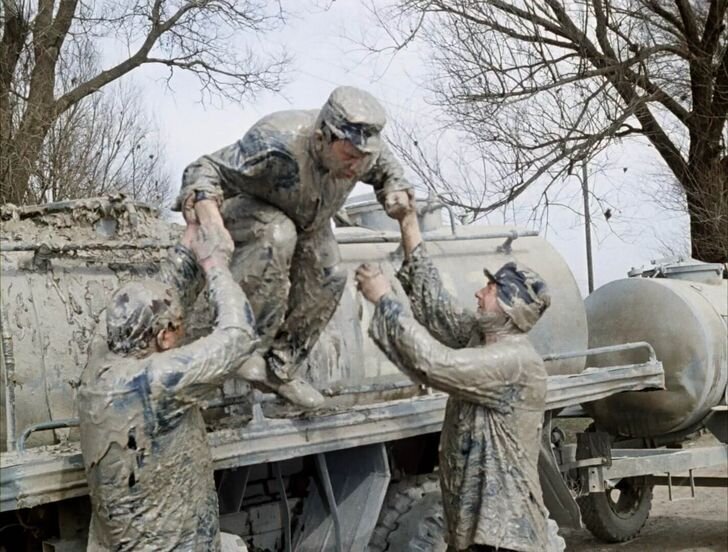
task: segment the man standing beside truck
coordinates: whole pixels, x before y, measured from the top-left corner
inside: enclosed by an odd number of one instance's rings
[[[186,219],[194,221],[193,205],[200,199],[214,199],[219,202],[224,221],[236,244],[230,270],[251,301],[261,341],[260,352],[242,367],[241,377],[275,391],[293,403],[306,408],[314,408],[323,402],[321,394],[296,374],[336,309],[346,283],[346,272],[341,269],[338,245],[332,231],[332,219],[358,181],[370,183],[388,212],[400,205],[396,198],[410,189],[400,166],[381,135],[387,116],[380,103],[366,91],[342,85],[335,89],[320,110],[295,110],[276,112],[261,119],[237,142],[214,153],[200,158],[186,168],[176,207],[182,210]]]
[[[257,344],[252,311],[242,290],[232,278],[227,266],[233,246],[213,201],[200,201],[195,208],[200,225],[189,225],[181,241],[163,265],[160,278],[128,283],[115,292],[106,311],[106,343],[95,342],[78,391],[81,445],[92,504],[92,515],[88,545],[89,551],[172,550],[220,550],[217,496],[213,479],[212,460],[199,403],[249,356]],[[177,347],[184,334],[184,310],[200,289],[202,270],[218,317],[211,334],[185,346]]]
[[[412,195],[398,212],[405,260],[397,275],[411,303],[414,320],[392,293],[390,285],[378,267],[363,264],[355,273],[359,288],[365,297],[376,305],[369,333],[386,355],[412,379],[449,394],[440,445],[440,477],[449,551],[551,551],[564,549],[544,505],[537,470],[541,429],[546,395],[546,373],[543,362],[526,335],[551,302],[545,283],[536,273],[515,262],[508,262],[495,273],[485,270],[486,286],[476,292],[477,312],[462,309],[444,288],[438,272],[428,255],[420,233]]]

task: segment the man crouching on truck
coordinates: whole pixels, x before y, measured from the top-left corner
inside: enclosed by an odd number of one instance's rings
[[[114,294],[107,309],[106,347],[95,346],[82,378],[78,394],[81,444],[92,505],[88,550],[177,550],[194,551],[220,550],[217,495],[214,488],[212,461],[198,401],[239,367],[257,345],[252,311],[240,286],[233,280],[227,266],[234,246],[213,201],[203,201],[195,205],[199,224],[191,224],[163,267],[159,278],[126,284]],[[192,343],[176,348],[183,335],[183,309],[198,295],[203,271],[218,318],[211,334]]]
[[[382,351],[404,372],[414,380],[449,394],[441,436],[439,467],[449,551],[544,551],[563,550],[563,541],[557,536],[555,524],[548,521],[537,471],[541,428],[546,396],[546,373],[543,362],[526,335],[551,303],[546,286],[536,273],[515,262],[508,262],[494,274],[485,269],[486,286],[476,292],[477,312],[461,309],[445,290],[437,270],[428,256],[420,233],[413,197],[409,196],[409,204],[399,217],[405,260],[397,276],[409,298],[416,322],[391,292],[390,284],[377,267],[363,265],[357,270],[356,279],[363,296],[376,305],[369,332]]]

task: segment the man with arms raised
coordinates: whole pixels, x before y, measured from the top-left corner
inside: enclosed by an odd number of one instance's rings
[[[413,200],[410,196],[399,217],[405,260],[398,276],[410,301],[415,319],[410,316],[392,293],[389,283],[377,267],[362,265],[355,274],[362,295],[376,305],[369,333],[390,360],[414,380],[449,394],[441,436],[439,468],[449,551],[483,552],[492,550],[542,552],[562,549],[554,526],[549,528],[537,471],[541,427],[546,395],[546,373],[543,362],[526,335],[551,302],[546,287],[537,274],[516,262],[508,262],[494,274],[485,269],[486,285],[476,292],[477,312],[461,308],[445,289],[438,272],[429,258],[420,233]]]
[[[220,549],[217,495],[214,487],[212,461],[199,402],[242,364],[256,346],[253,314],[244,294],[232,277],[227,266],[233,243],[223,226],[215,203],[203,200],[194,207],[200,224],[189,225],[182,239],[166,261],[158,278],[128,283],[115,292],[106,311],[106,342],[94,346],[78,392],[81,444],[92,506],[88,551],[168,550],[193,551]],[[203,284],[201,271],[207,282],[211,301],[218,317],[210,335],[178,348],[184,333],[184,311]]]

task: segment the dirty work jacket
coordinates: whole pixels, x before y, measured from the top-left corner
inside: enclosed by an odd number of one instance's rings
[[[78,395],[81,443],[93,509],[88,550],[141,551],[181,551],[220,550],[217,498],[214,485],[212,461],[198,401],[238,367],[254,347],[254,323],[245,295],[226,269],[213,269],[207,275],[210,298],[217,310],[217,321],[211,334],[190,344],[141,359],[119,356],[98,345],[84,373]],[[195,275],[193,260],[174,255],[161,276],[184,291],[196,286],[187,280]]]
[[[177,208],[191,192],[202,191],[223,195],[226,199],[245,192],[283,211],[294,223],[299,231],[314,231],[330,225],[330,220],[343,205],[358,180],[334,177],[315,159],[312,142],[315,125],[319,112],[315,110],[291,110],[273,113],[261,119],[238,141],[212,154],[202,157],[185,168]],[[381,152],[370,160],[370,166],[360,180],[373,186],[381,203],[387,192],[411,188],[403,176],[402,168],[384,142]]]
[[[547,512],[543,504],[537,469],[541,428],[546,391],[546,373],[542,360],[524,334],[507,335],[487,347],[481,344],[477,315],[458,306],[444,288],[437,271],[421,244],[397,274],[410,300],[413,314],[427,329],[406,313],[402,304],[391,293],[378,302],[370,328],[370,335],[390,359],[412,379],[449,394],[440,445],[440,472],[448,545],[458,551],[477,544],[522,551],[540,552],[548,550]]]

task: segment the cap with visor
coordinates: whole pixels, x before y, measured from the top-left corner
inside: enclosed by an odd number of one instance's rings
[[[171,286],[155,280],[149,280],[142,282],[130,282],[115,292],[107,309],[106,315],[107,325],[107,343],[111,351],[122,354],[127,354],[142,350],[147,347],[149,342],[162,330],[176,324],[182,319],[183,311],[178,295]]]
[[[509,262],[504,265],[494,274],[486,268],[484,273],[488,281],[496,284],[498,302],[506,314],[522,332],[527,332],[533,327],[550,304],[551,300],[546,284],[537,273],[525,266],[515,262]]]
[[[341,86],[334,90],[322,108],[319,116],[320,120],[320,127],[327,129],[335,138],[349,141],[360,151],[364,153],[377,153],[381,148],[381,132],[386,123],[386,112],[377,99],[366,91],[351,86]]]

